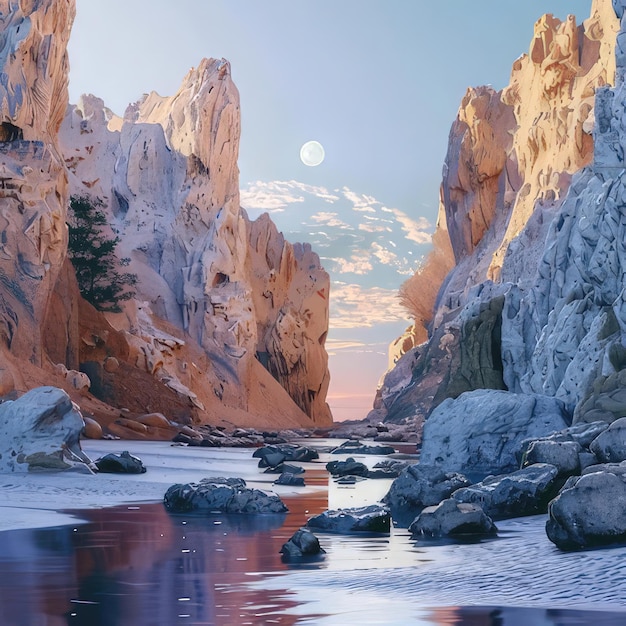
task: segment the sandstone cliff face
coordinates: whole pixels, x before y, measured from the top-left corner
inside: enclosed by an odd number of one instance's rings
[[[177,94],[166,99],[153,92],[129,107],[123,119],[113,115],[98,98],[87,96],[69,109],[67,101],[68,63],[66,48],[75,11],[74,0],[0,1],[0,192],[2,221],[0,227],[0,395],[19,395],[35,385],[58,384],[117,434],[126,434],[113,423],[124,406],[126,415],[159,411],[178,421],[273,428],[324,425],[333,421],[325,399],[329,378],[324,344],[328,325],[329,278],[309,246],[286,243],[267,216],[252,223],[239,205],[237,157],[240,131],[239,97],[226,60],[204,60],[187,74]],[[108,217],[110,238],[119,237],[117,256],[139,279],[136,295],[119,314],[102,314],[82,300],[67,254],[67,209],[71,194],[103,202]]]
[[[616,144],[611,112],[615,107],[613,92],[604,86],[615,82],[615,39],[619,32],[619,1],[616,12],[609,0],[595,0],[590,18],[578,27],[571,16],[562,22],[547,14],[537,22],[529,53],[514,62],[510,85],[499,94],[488,88],[469,89],[452,129],[442,184],[439,239],[447,237],[454,256],[454,268],[446,277],[432,311],[428,343],[412,350],[416,364],[381,408],[379,399],[377,416],[393,419],[425,414],[446,397],[455,397],[463,391],[486,387],[539,392],[564,398],[572,411],[589,392],[598,372],[580,355],[570,370],[570,382],[565,383],[565,372],[593,324],[600,324],[595,307],[585,308],[595,297],[589,294],[588,280],[579,278],[571,268],[563,269],[563,256],[569,244],[558,226],[571,209],[571,198],[582,190],[571,178],[594,160],[593,128],[596,134],[595,163],[606,158],[606,150],[597,148],[599,128]],[[587,320],[563,329],[564,320],[555,311],[559,297],[575,299],[561,306],[571,315],[574,308]],[[554,294],[548,299],[535,293],[537,271],[543,280],[541,290]],[[416,293],[420,290],[420,276],[411,280]],[[546,265],[561,267],[559,271],[546,270]],[[582,300],[574,295],[579,289],[585,294]],[[422,274],[432,273],[427,264]],[[589,197],[579,202],[597,202]],[[572,262],[577,253],[571,248]]]
[[[113,235],[119,236],[118,257],[128,259],[128,270],[139,275],[135,305],[125,307],[124,315],[108,315],[112,327],[125,334],[133,348],[129,357],[133,365],[151,374],[187,400],[195,421],[210,421],[215,397],[224,405],[255,414],[277,411],[273,406],[254,406],[250,395],[262,379],[282,397],[285,389],[290,399],[282,405],[291,412],[291,424],[329,424],[332,420],[325,398],[329,379],[324,343],[328,320],[328,276],[310,247],[286,243],[267,216],[252,223],[239,205],[237,158],[240,132],[239,97],[227,61],[206,60],[188,73],[176,95],[165,99],[153,93],[128,108],[123,120],[112,115],[96,97],[84,96],[76,107],[70,107],[61,130],[62,149],[69,169],[71,194],[100,199],[106,208]],[[189,376],[186,351],[195,343],[208,360],[203,367],[204,376]],[[159,341],[159,320],[168,323],[174,339]],[[169,340],[178,344],[177,348],[166,347]]]
[[[57,132],[67,105],[68,64],[66,48],[75,11],[74,0],[27,2],[18,3],[7,0],[0,2],[0,15],[4,15],[0,61],[3,69],[0,78],[0,237],[0,350],[6,350],[19,359],[41,365],[43,358],[41,329],[49,298],[66,253],[67,235],[65,223],[68,194],[66,172],[57,146]],[[5,390],[13,386],[13,375],[5,364]]]

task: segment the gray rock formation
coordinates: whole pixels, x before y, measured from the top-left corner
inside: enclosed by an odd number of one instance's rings
[[[436,506],[425,508],[412,523],[408,529],[413,535],[429,537],[440,537],[489,536],[497,534],[497,529],[492,519],[485,514],[481,507],[475,504],[460,503],[452,498],[443,501]]]
[[[419,463],[407,467],[393,482],[389,491],[382,500],[390,509],[394,522],[401,526],[408,526],[424,508],[438,504],[443,500],[449,498],[454,491],[470,485],[470,481],[464,476],[457,473],[445,472],[440,468]]]
[[[581,466],[580,454],[582,453],[582,447],[577,442],[571,441],[561,441],[539,440],[531,443],[526,452],[523,458],[523,467],[539,463],[550,464],[557,468],[559,476],[567,476],[579,473]]]
[[[341,534],[358,532],[379,533],[390,533],[391,517],[388,508],[377,505],[368,506],[326,511],[309,519],[306,526],[321,531]]]
[[[83,417],[77,407],[63,390],[53,387],[40,387],[30,391],[14,401],[6,401],[0,405],[0,471],[11,472],[42,470],[62,470],[70,468],[78,463],[93,467],[91,461],[81,450],[79,441],[84,425]]]
[[[280,552],[283,556],[283,560],[300,559],[304,557],[309,557],[322,555],[326,552],[320,545],[318,538],[306,528],[300,528],[282,547]]]
[[[217,511],[225,513],[240,513],[247,514],[286,513],[288,509],[277,495],[248,487],[242,478],[203,478],[199,483],[179,484],[172,485],[167,491],[164,497],[164,504],[167,510],[173,513],[193,513],[204,515]]]
[[[549,519],[546,524],[546,531],[549,539],[563,550],[573,550],[626,542],[626,518],[624,514],[624,504],[626,500],[626,483],[624,476],[604,471],[596,471],[576,479],[573,479],[549,505]]]
[[[618,463],[626,460],[626,417],[622,417],[614,422],[604,431],[595,438],[590,445],[590,449],[596,456],[599,461],[603,463]]]
[[[543,464],[536,464],[508,474],[487,477],[482,481],[466,488],[459,489],[452,494],[453,498],[459,502],[480,505],[486,514],[495,520],[537,514],[546,512],[550,500],[557,494],[559,487],[564,481],[557,481],[558,473],[557,468],[551,465]]]
[[[591,17],[578,28],[572,16],[562,22],[549,14],[537,21],[529,52],[515,61],[509,86],[497,93],[489,87],[469,88],[451,131],[444,169],[435,250],[419,273],[404,286],[404,301],[421,303],[420,294],[430,294],[436,271],[452,254],[453,268],[440,282],[441,288],[429,314],[420,306],[413,307],[416,324],[427,322],[428,344],[419,347],[413,372],[403,390],[390,384],[394,394],[376,398],[376,419],[421,421],[442,401],[469,389],[490,388],[554,395],[563,400],[571,412],[589,391],[610,341],[611,318],[590,327],[594,319],[611,305],[591,293],[588,302],[574,294],[590,281],[576,279],[578,240],[566,242],[569,232],[560,221],[570,196],[583,194],[589,179],[576,179],[576,171],[599,160],[591,133],[594,126],[594,92],[615,81],[615,39],[620,23],[611,4],[606,0],[594,3]],[[588,209],[607,214],[597,203],[599,187],[584,202]],[[600,97],[601,107],[595,106],[596,143],[599,124],[598,108],[611,109],[609,99]],[[528,294],[538,272],[545,280],[533,296]],[[596,228],[572,218],[572,225],[583,224],[587,239]],[[578,258],[583,272],[589,256]],[[416,329],[412,337],[424,335]]]
[[[448,399],[435,409],[424,426],[423,441],[420,461],[425,464],[438,466],[444,471],[455,471],[483,477],[488,474],[509,472],[519,468],[519,454],[524,440],[530,438],[541,438],[567,426],[567,416],[561,403],[553,398],[535,394],[514,394],[506,391],[478,390],[462,394],[456,400]]]

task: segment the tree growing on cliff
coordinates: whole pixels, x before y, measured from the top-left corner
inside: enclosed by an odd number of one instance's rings
[[[98,310],[108,312],[117,312],[121,310],[119,303],[129,299],[135,294],[132,288],[137,282],[137,275],[118,271],[121,263],[114,253],[120,238],[109,238],[102,230],[107,224],[106,216],[102,209],[103,204],[100,200],[87,197],[72,197],[70,201],[68,255],[74,267],[81,295]]]

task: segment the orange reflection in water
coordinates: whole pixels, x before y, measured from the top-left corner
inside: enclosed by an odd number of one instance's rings
[[[284,499],[291,512],[284,515],[238,516],[216,514],[204,518],[168,515],[161,503],[84,511],[79,512],[88,524],[44,530],[11,531],[0,534],[0,623],[20,626],[80,624],[113,626],[120,624],[167,626],[178,623],[227,625],[240,624],[294,624],[297,618],[283,612],[298,603],[289,599],[287,590],[272,592],[252,590],[241,584],[260,574],[269,575],[289,568],[281,561],[280,548],[309,517],[328,508],[328,496],[325,490]],[[307,472],[308,484],[326,480],[327,474],[321,470]]]

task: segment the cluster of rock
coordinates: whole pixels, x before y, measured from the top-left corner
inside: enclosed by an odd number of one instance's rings
[[[373,418],[369,420],[337,422],[325,435],[335,438],[356,439],[362,439],[373,440],[379,442],[416,442],[420,436],[414,423],[405,423],[401,424],[376,422]]]
[[[239,97],[226,60],[205,59],[185,77],[177,94],[164,98],[152,93],[128,108],[123,118],[113,115],[98,98],[85,95],[77,105],[68,107],[68,41],[75,12],[75,0],[43,0],[36,2],[6,3],[0,33],[5,44],[0,52],[0,197],[5,217],[0,229],[0,397],[12,397],[41,384],[53,384],[64,389],[112,435],[134,437],[146,434],[131,416],[129,424],[118,419],[123,407],[134,417],[160,411],[176,422],[278,428],[329,426],[333,421],[325,399],[329,381],[325,343],[328,326],[329,278],[309,245],[287,243],[266,214],[252,223],[239,205],[237,157],[240,131]],[[103,314],[82,300],[67,253],[69,196],[81,196],[101,205],[109,224],[104,234],[118,241],[116,252],[121,267],[137,276],[136,293],[119,314]]]
[[[164,497],[164,504],[167,510],[173,513],[200,513],[207,514],[216,512],[227,513],[256,514],[267,514],[286,513],[288,509],[277,495],[256,489],[249,488],[243,479],[218,477],[201,479],[198,483],[176,484],[169,488]]]
[[[80,439],[86,425],[80,410],[65,391],[54,387],[40,387],[29,391],[14,401],[8,400],[0,403],[0,472],[45,471],[58,471],[85,467],[89,472],[137,474],[147,472],[142,460],[126,451],[119,454],[111,453],[93,461],[81,450]]]
[[[345,479],[372,478],[370,479],[390,478],[396,478],[408,464],[406,461],[396,460],[383,461],[378,463],[371,469],[365,464],[356,460],[352,457],[348,457],[345,461],[331,461],[326,464],[326,469],[332,476],[341,478],[343,483],[352,482]]]
[[[407,467],[394,482],[384,500],[397,524],[409,527],[413,534],[432,536],[495,533],[493,520],[550,512],[546,528],[549,539],[562,549],[576,549],[623,542],[626,537],[626,523],[619,504],[626,493],[626,417],[609,424],[602,421],[565,426],[559,405],[545,405],[529,422],[527,413],[504,411],[498,420],[493,414],[503,392],[493,391],[486,395],[477,391],[443,403],[433,413],[433,419],[426,421],[421,463]],[[467,411],[468,395],[471,402],[479,398],[485,406]],[[485,426],[481,431],[471,420],[483,415]]]

